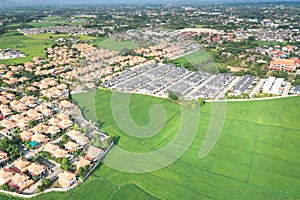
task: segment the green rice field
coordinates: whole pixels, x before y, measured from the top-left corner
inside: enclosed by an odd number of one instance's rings
[[[300,199],[300,156],[299,152],[300,140],[300,127],[298,122],[300,117],[300,97],[291,97],[271,100],[236,102],[227,102],[226,119],[222,133],[216,145],[206,158],[199,159],[199,151],[209,126],[211,115],[211,103],[207,103],[199,109],[200,114],[199,129],[192,144],[180,158],[170,165],[162,169],[153,172],[136,174],[122,172],[103,165],[98,167],[86,181],[70,191],[63,193],[56,192],[41,195],[33,199],[117,199],[247,199]],[[111,91],[103,90],[97,90],[89,93],[73,95],[73,101],[79,104],[87,118],[104,122],[103,130],[111,135],[120,135],[118,146],[129,151],[138,152],[147,152],[159,149],[168,144],[174,137],[180,123],[180,106],[166,99],[142,95],[132,95],[129,108],[132,118],[137,124],[144,126],[151,122],[148,113],[150,107],[155,104],[163,105],[166,110],[167,118],[164,128],[155,135],[147,139],[133,137],[126,134],[118,127],[112,115],[111,104]],[[1,200],[12,199],[11,196],[0,195]],[[96,113],[92,112],[95,107]]]

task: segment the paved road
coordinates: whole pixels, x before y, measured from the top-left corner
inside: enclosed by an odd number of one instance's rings
[[[259,91],[265,81],[265,79],[260,79],[260,80],[251,92],[249,96],[252,97],[256,94],[260,92]]]
[[[283,96],[287,96],[291,88],[291,83],[287,83],[287,84],[282,94]]]

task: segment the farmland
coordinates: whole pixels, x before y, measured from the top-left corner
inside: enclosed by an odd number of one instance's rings
[[[33,199],[126,199],[153,199],[157,198],[170,199],[285,199],[300,198],[300,158],[298,150],[300,143],[300,128],[297,122],[300,116],[299,107],[299,97],[291,97],[273,100],[238,102],[228,102],[226,119],[222,134],[218,142],[210,154],[203,159],[199,159],[199,150],[206,134],[211,116],[211,103],[207,103],[200,108],[201,117],[198,132],[192,144],[184,154],[172,164],[162,169],[149,173],[135,174],[118,171],[103,165],[97,168],[86,182],[66,193],[48,193]],[[151,122],[148,113],[150,107],[155,104],[163,105],[166,109],[167,119],[164,128],[156,135],[147,139],[133,137],[126,134],[119,128],[113,118],[111,107],[111,91],[99,90],[94,93],[72,95],[75,102],[79,103],[86,117],[94,120],[97,116],[100,121],[104,122],[102,130],[112,135],[121,135],[118,145],[126,150],[136,152],[146,152],[159,149],[167,144],[173,139],[180,122],[180,109],[178,105],[168,100],[144,95],[132,95],[129,108],[132,118],[138,124],[143,126]],[[6,196],[0,196],[0,199],[11,199]],[[95,102],[96,115],[93,112]]]

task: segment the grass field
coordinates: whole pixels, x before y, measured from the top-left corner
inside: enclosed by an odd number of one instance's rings
[[[29,61],[31,61],[33,57],[37,56],[44,57],[45,53],[44,49],[51,46],[55,41],[57,39],[61,37],[69,38],[70,36],[67,34],[48,34],[24,35],[20,35],[16,36],[9,33],[7,34],[3,35],[0,38],[0,49],[3,49],[10,48],[19,50],[27,55],[26,57],[22,58],[10,59],[4,60],[0,60],[0,64],[7,64],[5,65],[23,63]],[[80,38],[78,39],[87,40],[92,39],[96,39],[95,37],[85,36],[87,35],[83,35],[78,37]],[[49,37],[52,36],[52,38]]]
[[[81,26],[85,23],[83,22],[31,22],[26,24],[33,26],[33,28],[51,27],[54,26],[62,26],[66,25],[75,26]]]
[[[203,68],[203,67],[207,69],[210,67],[211,67],[212,62],[210,60],[210,56],[208,52],[203,49],[199,49],[199,50],[189,54],[182,57],[180,57],[174,60],[174,64],[175,64],[179,66],[185,67],[190,64],[195,67],[198,68]]]
[[[128,41],[118,42],[115,39],[111,38],[105,38],[107,39],[99,40],[92,43],[96,44],[99,48],[107,49],[120,52],[119,51],[125,48],[130,49],[134,49],[138,48],[138,44],[133,42]]]
[[[298,121],[300,114],[300,96],[282,99],[258,101],[236,102],[227,102],[227,115],[223,131],[218,142],[210,154],[203,159],[198,158],[199,150],[207,131],[211,115],[211,103],[206,103],[201,109],[201,114],[198,132],[192,144],[184,154],[174,163],[160,170],[150,173],[134,174],[117,171],[104,165],[95,170],[91,177],[84,183],[67,193],[49,193],[33,199],[153,199],[157,198],[170,199],[300,199],[300,155],[298,150],[300,145],[300,129]],[[95,94],[91,93],[74,95],[73,99],[80,104],[86,117],[95,120],[97,114],[98,119],[104,122],[103,129],[112,135],[121,135],[119,146],[128,150],[136,152],[146,152],[161,148],[171,141],[180,123],[180,109],[178,105],[164,99],[141,95],[133,95],[130,101],[130,110],[133,120],[140,125],[145,125],[150,122],[148,111],[153,104],[160,104],[165,107],[167,114],[167,122],[164,128],[156,135],[148,139],[135,138],[126,134],[116,125],[111,112],[111,91],[97,90]],[[95,102],[96,116],[93,112],[93,103]],[[0,195],[0,200],[10,198]]]

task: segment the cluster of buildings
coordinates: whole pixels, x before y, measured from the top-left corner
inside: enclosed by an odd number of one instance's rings
[[[0,151],[0,186],[6,185],[15,191],[27,194],[32,194],[36,192],[38,187],[42,182],[37,180],[48,178],[53,183],[56,179],[62,188],[67,188],[77,182],[81,168],[88,168],[89,171],[104,154],[104,149],[93,146],[90,139],[96,134],[89,129],[84,134],[82,128],[78,129],[74,128],[75,120],[80,119],[80,124],[85,120],[77,110],[77,106],[68,100],[70,89],[72,89],[72,79],[77,78],[81,68],[78,66],[77,51],[66,46],[47,48],[48,57],[44,59],[36,56],[31,62],[27,62],[22,65],[12,66],[0,65],[0,78],[1,82],[0,101],[0,138],[7,137],[8,140],[12,140],[16,137],[20,137],[20,142],[16,143],[23,157],[19,159],[15,160],[10,157],[10,152],[4,149]],[[61,159],[67,159],[73,170],[64,170],[60,168],[60,164]],[[101,141],[108,140],[107,136],[101,134],[99,137]]]
[[[196,99],[200,97],[211,99],[217,99],[225,97],[223,96],[219,96],[227,85],[236,78],[230,74],[224,74],[214,75],[207,72],[191,72],[184,68],[179,68],[171,64],[153,63],[151,64],[143,65],[133,68],[124,70],[120,76],[107,80],[102,84],[104,87],[113,88],[120,91],[132,92],[152,95],[162,97],[168,97],[168,93],[171,91],[176,93],[179,95],[189,99]]]
[[[15,58],[26,57],[26,55],[18,50],[10,49],[6,49],[4,50],[0,49],[0,59],[11,59]]]
[[[286,81],[285,83],[284,78],[281,78],[269,77],[265,82],[263,86],[263,89],[262,89],[264,93],[268,93],[277,95],[281,95],[282,94],[284,90],[284,86],[286,85]]]
[[[199,98],[212,99],[216,100],[225,98],[225,93],[229,92],[230,95],[239,96],[245,95],[248,97],[253,96],[259,93],[263,93],[277,95],[288,95],[291,88],[291,84],[283,79],[274,79],[271,83],[271,78],[267,79],[260,79],[254,76],[246,75],[241,77],[235,76],[231,73],[213,74],[204,71],[192,72],[184,68],[178,68],[171,64],[155,63],[141,65],[122,71],[118,76],[110,78],[103,79],[102,86],[107,88],[111,88],[120,91],[139,93],[152,95],[167,98],[170,91],[174,92],[188,99],[197,99]],[[268,84],[271,84],[269,89],[264,89],[269,87]]]
[[[276,30],[268,29],[263,29],[251,30],[256,32],[252,34],[248,34],[248,36],[252,36],[261,41],[265,41],[274,42],[274,41],[278,42],[282,42],[286,41],[291,42],[299,42],[300,40],[300,34],[299,29],[291,29],[287,28],[289,29],[274,29]]]
[[[51,33],[55,34],[60,33],[66,33],[72,35],[80,35],[97,34],[101,34],[105,33],[101,30],[96,29],[92,28],[87,28],[72,26],[52,26],[54,27],[37,28],[21,29],[17,29],[17,31],[25,35],[36,34],[47,33]]]

